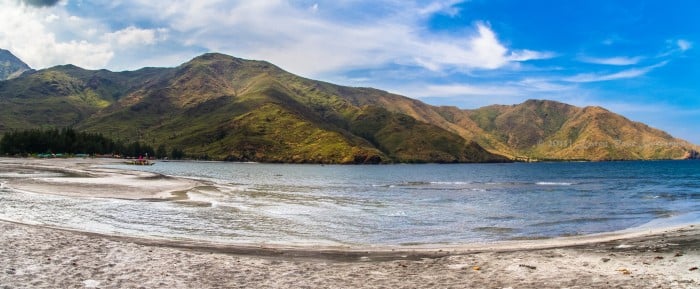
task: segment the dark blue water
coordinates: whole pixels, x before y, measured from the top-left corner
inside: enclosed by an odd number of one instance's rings
[[[652,162],[551,163],[347,166],[177,162],[160,162],[154,166],[136,168],[169,175],[198,178],[211,184],[187,192],[191,200],[184,202],[155,202],[96,199],[82,199],[4,191],[0,195],[0,217],[29,221],[102,232],[157,237],[200,239],[242,243],[322,244],[384,244],[389,245],[443,243],[458,243],[551,237],[614,231],[635,227],[657,220],[675,220],[684,215],[684,221],[694,221],[700,210],[700,161],[658,161]]]

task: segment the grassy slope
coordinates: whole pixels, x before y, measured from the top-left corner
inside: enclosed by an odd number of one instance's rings
[[[65,65],[39,71],[17,78],[0,82],[0,128],[0,133],[12,129],[22,128],[24,129],[42,127],[65,127],[77,125],[98,111],[109,106],[150,75],[156,74],[162,69],[145,69],[135,72],[115,73],[104,70],[96,71],[85,70],[71,65]]]
[[[681,158],[690,150],[698,150],[697,146],[671,136],[664,132],[630,120],[601,108],[593,107],[581,108],[553,101],[530,100],[518,105],[493,105],[471,110],[463,110],[453,107],[433,107],[414,100],[410,100],[373,89],[374,93],[373,98],[366,98],[350,95],[349,98],[359,103],[370,103],[382,105],[393,111],[405,113],[460,135],[464,139],[476,142],[491,152],[512,158],[521,157],[549,160],[597,160],[676,159]]]
[[[552,101],[531,100],[522,104],[511,106],[491,106],[467,112],[474,121],[486,131],[496,136],[498,140],[515,149],[518,154],[538,159],[567,160],[675,159],[683,157],[686,151],[693,149],[693,145],[682,140],[676,139],[666,133],[627,119],[599,107],[580,108]]]
[[[678,158],[693,145],[601,109],[576,107],[556,102],[531,100],[519,105],[506,106],[496,105],[473,110],[463,110],[453,107],[434,107],[416,100],[370,88],[350,88],[298,77],[265,62],[243,60],[220,54],[206,54],[175,68],[147,68],[131,72],[88,71],[74,66],[59,66],[0,83],[0,131],[16,128],[75,126],[79,129],[100,132],[110,137],[128,141],[140,140],[153,145],[166,144],[168,148],[181,147],[187,154],[214,158],[279,162],[308,162],[347,163],[389,161],[414,162],[446,162],[497,161],[504,160],[484,150],[511,157],[526,156],[542,159],[647,159]]]
[[[569,159],[610,160],[635,159],[675,159],[682,158],[688,150],[693,149],[693,145],[682,140],[674,138],[665,132],[651,128],[641,123],[631,121],[619,115],[610,112],[599,107],[587,107],[582,109],[573,117],[564,123],[560,130],[550,136],[542,143],[532,149],[533,155],[540,158]]]
[[[381,112],[384,118],[376,121],[377,130],[368,130],[361,118],[370,108],[355,105],[335,93],[332,85],[313,81],[292,75],[266,62],[246,61],[218,54],[207,54],[176,68],[172,74],[131,93],[113,105],[96,114],[80,126],[85,129],[106,132],[128,140],[141,139],[151,143],[164,143],[172,147],[183,147],[188,154],[219,159],[245,160],[275,162],[368,163],[392,161],[411,162],[497,161],[501,159],[466,142],[458,136],[433,125],[417,121],[410,116],[386,111]]]

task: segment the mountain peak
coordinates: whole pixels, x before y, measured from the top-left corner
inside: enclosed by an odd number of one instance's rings
[[[184,71],[188,71],[198,73],[206,71],[208,73],[212,73],[212,75],[221,75],[234,73],[235,71],[262,72],[274,73],[283,72],[282,69],[268,62],[264,61],[243,59],[220,53],[212,52],[200,55],[181,65],[180,68]]]
[[[243,59],[238,58],[228,55],[216,52],[208,52],[210,53],[205,53],[192,59],[190,62],[205,61],[232,61],[237,60],[242,61]]]
[[[272,64],[266,61],[256,60],[252,60],[240,58],[225,54],[216,52],[208,52],[193,58],[185,64],[199,63],[205,64],[218,63],[222,62],[226,63],[241,64],[252,64],[263,65],[273,67],[277,67]]]
[[[28,65],[14,55],[8,50],[0,49],[0,80],[4,80],[13,78],[17,77],[26,71],[31,69]]]
[[[594,113],[610,113],[610,111],[602,107],[598,106],[587,106],[583,108],[584,113],[585,112]]]
[[[556,102],[551,100],[535,99],[529,99],[524,102],[521,104],[530,105],[543,105],[541,104]]]
[[[529,99],[519,105],[527,106],[544,107],[573,107],[572,105],[564,103],[558,101],[541,99]]]

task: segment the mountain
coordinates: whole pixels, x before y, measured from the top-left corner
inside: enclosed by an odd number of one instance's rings
[[[266,62],[245,60],[213,53],[202,55],[176,68],[148,68],[130,72],[89,71],[70,65],[53,67],[0,83],[1,121],[0,130],[37,127],[47,124],[54,126],[72,126],[81,130],[99,132],[109,137],[130,141],[138,140],[154,145],[165,144],[171,148],[179,147],[192,156],[226,160],[305,163],[455,162],[503,162],[506,158],[490,153],[474,142],[468,142],[458,135],[432,124],[419,121],[409,116],[372,105],[355,105],[333,91],[353,89],[298,77]]]
[[[31,69],[28,65],[21,60],[15,56],[8,50],[0,49],[0,80],[4,80],[13,78],[17,77],[22,74],[22,73]]]
[[[70,126],[128,142],[138,140],[155,146],[163,144],[169,148],[181,148],[190,156],[225,160],[306,163],[463,162],[501,162],[509,159],[544,160],[680,159],[697,147],[598,107],[581,108],[553,101],[531,100],[519,105],[495,105],[472,110],[431,106],[417,100],[375,89],[346,87],[299,77],[266,62],[241,59],[211,52],[174,68],[144,68],[136,71],[120,72],[89,70],[67,65],[25,73],[17,78],[0,82],[0,132],[15,129]]]
[[[92,115],[109,106],[128,93],[140,86],[144,81],[167,69],[143,69],[138,71],[117,73],[104,70],[90,71],[71,65],[63,65],[37,71],[29,71],[16,78],[0,82],[0,128],[0,132],[16,129],[22,129],[48,127],[63,127],[76,126]]]
[[[453,107],[439,107],[428,105],[417,100],[376,90],[358,90],[340,90],[338,94],[358,105],[374,105],[384,107],[393,112],[406,114],[420,121],[427,122],[459,135],[466,140],[476,142],[490,152],[508,157],[513,160],[587,160],[591,161],[612,160],[636,160],[683,159],[698,155],[698,146],[672,136],[665,132],[631,120],[600,107],[578,107],[554,101],[544,100],[529,100],[517,105],[494,105],[471,110],[466,110]]]
[[[513,150],[508,152],[512,156],[544,160],[625,160],[648,159],[681,159],[689,152],[698,149],[693,144],[673,137],[667,133],[638,122],[633,121],[600,107],[587,107],[581,108],[558,102],[542,100],[529,100],[521,104],[509,106],[491,106],[469,111],[465,111],[465,115],[475,122],[483,130],[494,137],[500,145],[505,145]],[[483,144],[494,151],[499,146]]]

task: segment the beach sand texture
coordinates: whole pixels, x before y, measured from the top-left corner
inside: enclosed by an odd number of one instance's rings
[[[696,225],[643,231],[529,241],[515,241],[493,244],[435,247],[395,248],[368,248],[264,247],[178,242],[103,235],[0,221],[0,288],[334,288],[700,288],[700,227]],[[34,182],[9,181],[4,185],[25,190],[47,193],[56,182],[61,184],[54,193],[78,196],[85,186],[102,188],[102,197],[114,197],[111,190],[117,186],[131,198],[172,198],[174,193],[195,185],[196,181],[160,177],[145,173],[123,172],[117,170],[92,168],[94,161],[82,160],[41,161],[0,159],[3,172],[42,170],[70,170],[77,175],[91,174],[90,181],[84,182],[82,177],[53,179],[49,177],[36,178]],[[128,187],[129,178],[153,181],[153,186]]]

